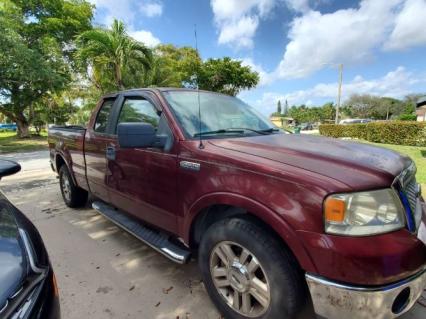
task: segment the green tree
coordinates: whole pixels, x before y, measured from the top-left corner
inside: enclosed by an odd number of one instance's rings
[[[381,103],[380,98],[372,95],[364,94],[362,95],[358,94],[354,94],[345,102],[346,106],[350,108],[352,116],[358,118],[369,118],[379,114],[383,115],[383,110],[381,105],[380,107],[380,111],[378,111],[379,106]]]
[[[83,63],[85,67],[92,67],[92,73],[91,77],[98,88],[103,92],[114,90],[121,90],[132,87],[144,77],[144,73],[150,70],[152,62],[152,51],[142,43],[135,40],[127,34],[124,24],[120,21],[114,19],[111,29],[98,28],[84,32],[78,36],[77,40],[78,46],[77,57],[79,61]]]
[[[259,81],[259,76],[257,72],[251,70],[250,66],[243,66],[241,61],[232,60],[232,59],[228,57],[217,59],[209,59],[201,65],[197,76],[199,88],[202,89],[226,94],[236,96],[241,90],[255,87]]]
[[[282,111],[281,102],[282,101],[278,100],[277,105],[277,113],[281,115],[282,115]]]
[[[297,106],[293,106],[288,110],[288,115],[295,119],[297,123],[306,123],[322,122],[326,120],[330,120],[335,118],[336,111],[333,103],[329,102],[320,107],[314,106],[307,107],[306,105]]]
[[[400,115],[404,114],[409,115],[415,115],[416,110],[417,106],[417,102],[420,98],[425,96],[426,95],[425,93],[421,93],[419,94],[410,94],[405,96],[402,102],[402,109],[403,109]]]
[[[150,73],[159,74],[156,79],[161,79],[148,84],[147,86],[154,85],[158,86],[189,87],[195,87],[196,85],[195,81],[196,77],[195,76],[199,70],[202,63],[198,53],[194,48],[188,47],[177,47],[171,44],[161,44],[155,48],[154,53],[156,61],[159,66],[158,70]],[[165,74],[161,77],[161,73]]]
[[[92,11],[92,6],[87,2],[80,0],[65,1],[61,0],[35,0],[19,1],[1,0],[0,5],[0,24],[2,28],[0,35],[0,112],[16,123],[18,127],[18,137],[29,137],[29,126],[35,114],[34,109],[35,105],[49,94],[62,91],[71,80],[72,62],[70,56],[73,50],[73,39],[75,35],[91,27]]]
[[[414,114],[415,103],[414,105],[415,95],[407,97],[402,101],[398,99],[387,97],[382,97],[364,94],[362,95],[352,95],[345,104],[345,114],[351,117],[362,118],[369,118],[387,120],[398,117],[403,114]]]
[[[134,86],[143,87],[182,87],[181,82],[179,77],[177,73],[173,72],[172,68],[161,56],[157,55],[153,55],[151,66],[149,70],[143,74],[142,78],[140,79],[139,84]]]
[[[333,102],[327,102],[329,103],[325,103],[321,108],[320,113],[320,120],[323,121],[327,120],[331,120],[335,119],[336,113],[336,109]]]
[[[288,115],[289,107],[287,99],[286,98],[283,111],[283,115],[286,116]]]

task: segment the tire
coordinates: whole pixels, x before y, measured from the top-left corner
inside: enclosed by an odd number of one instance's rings
[[[88,197],[88,192],[81,188],[75,185],[72,178],[66,165],[62,165],[59,171],[59,177],[61,193],[64,201],[67,206],[71,208],[75,208],[82,207],[86,204]]]
[[[307,300],[307,289],[303,274],[297,262],[293,256],[278,240],[252,221],[238,218],[232,218],[219,221],[212,225],[202,237],[199,249],[199,265],[207,291],[216,306],[225,318],[230,319],[263,318],[276,319],[293,318],[300,312]],[[223,259],[230,260],[226,255],[232,257],[233,262],[224,262]]]

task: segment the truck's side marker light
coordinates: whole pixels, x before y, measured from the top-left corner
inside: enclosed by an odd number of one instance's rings
[[[341,200],[333,198],[328,198],[325,202],[325,217],[326,221],[331,222],[339,222],[339,223],[343,222],[345,215],[345,202]]]

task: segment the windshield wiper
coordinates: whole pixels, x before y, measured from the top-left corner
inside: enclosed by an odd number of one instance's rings
[[[267,135],[265,134],[270,134],[274,132],[278,132],[279,130],[280,129],[276,128],[270,127],[272,128],[258,130],[249,128],[234,128],[236,129],[245,130],[253,132],[260,134]]]
[[[230,133],[243,134],[245,130],[241,129],[234,129],[230,128],[232,129],[222,129],[210,131],[207,131],[196,133],[192,136],[195,137],[196,137],[204,135],[223,134]]]
[[[222,129],[197,133],[194,134],[193,137],[197,137],[203,135],[221,134],[232,133],[242,134],[246,131],[249,131],[264,135],[270,134],[274,132],[278,132],[280,130],[277,128],[272,128],[272,127],[267,129],[257,130],[249,128],[234,128]]]

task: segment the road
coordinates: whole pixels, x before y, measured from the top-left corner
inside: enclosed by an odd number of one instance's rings
[[[67,208],[62,201],[57,178],[50,168],[47,151],[35,152],[0,156],[16,160],[22,164],[22,170],[19,174],[5,178],[1,181],[0,186],[10,200],[26,214],[38,228],[44,240],[57,276],[61,299],[61,310],[63,319],[146,318],[169,319],[221,318],[210,301],[204,288],[195,261],[185,265],[175,264],[114,225],[89,207],[76,210]],[[425,308],[417,304],[411,311],[403,316],[404,319],[424,319]]]

